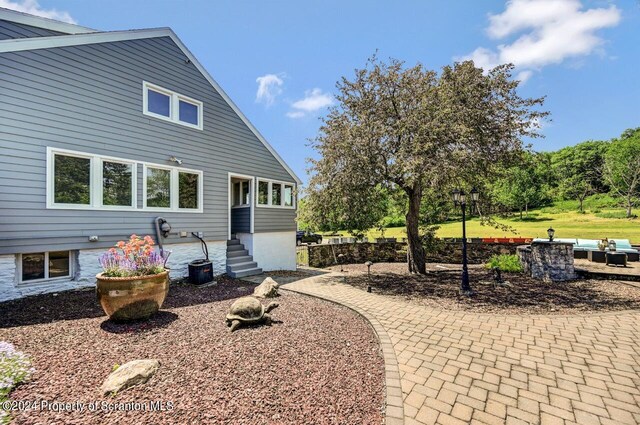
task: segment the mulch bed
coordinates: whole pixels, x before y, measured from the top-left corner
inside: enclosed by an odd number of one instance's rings
[[[138,402],[140,406],[152,401],[172,402],[172,409],[163,411],[28,411],[14,412],[14,424],[56,423],[61,424],[188,424],[357,424],[382,423],[384,400],[384,365],[376,336],[366,321],[348,309],[330,303],[296,294],[285,293],[276,300],[281,306],[270,313],[276,322],[272,325],[242,328],[230,335],[223,319],[235,298],[252,293],[254,285],[247,282],[223,278],[217,286],[198,288],[188,285],[173,285],[163,310],[147,322],[120,324],[109,321],[96,303],[94,291],[66,292],[55,295],[44,295],[0,304],[0,340],[8,341],[32,357],[36,372],[31,382],[18,386],[11,395],[12,400],[89,403],[93,401],[114,403],[111,408],[125,407],[125,403]],[[104,397],[98,389],[115,364],[143,358],[157,358],[162,364],[156,375],[146,384],[125,390],[114,397]]]
[[[475,293],[473,297],[460,296],[459,290],[461,269],[461,265],[429,264],[427,275],[408,274],[407,263],[376,263],[371,268],[371,280],[367,275],[367,267],[360,264],[344,265],[345,283],[364,289],[370,284],[373,292],[393,296],[398,296],[419,304],[445,310],[460,310],[485,313],[526,314],[565,314],[640,309],[640,288],[616,281],[586,280],[577,280],[568,282],[546,283],[531,278],[521,273],[503,273],[503,279],[509,282],[510,286],[494,286],[491,272],[480,266],[469,266],[470,282]],[[333,266],[331,270],[340,271],[340,266]]]

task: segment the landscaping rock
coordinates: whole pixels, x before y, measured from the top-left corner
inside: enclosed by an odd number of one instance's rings
[[[146,383],[156,372],[160,364],[158,360],[153,359],[149,360],[133,360],[122,365],[110,374],[102,385],[101,389],[104,394],[108,394],[115,393],[135,385]]]
[[[259,286],[254,289],[253,296],[261,298],[274,298],[278,296],[278,292],[279,284],[274,280],[270,277],[267,277]]]

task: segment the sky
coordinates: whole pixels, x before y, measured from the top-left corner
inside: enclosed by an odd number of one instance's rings
[[[352,78],[355,69],[364,67],[368,58],[377,51],[379,57],[401,59],[412,65],[419,62],[428,68],[437,70],[456,61],[472,59],[485,69],[507,61],[516,64],[515,76],[522,81],[519,94],[528,97],[546,96],[545,109],[551,112],[550,120],[542,123],[544,138],[533,141],[534,149],[547,151],[589,140],[606,140],[617,136],[627,128],[640,126],[640,0],[483,0],[435,1],[325,0],[321,1],[249,0],[221,1],[197,0],[0,0],[0,6],[74,23],[101,30],[171,27],[214,78],[303,181],[308,179],[305,159],[315,154],[308,144],[317,134],[321,118],[335,102],[336,82],[343,77]]]

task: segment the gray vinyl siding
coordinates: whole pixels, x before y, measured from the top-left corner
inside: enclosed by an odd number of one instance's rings
[[[164,243],[196,241],[192,238],[179,238],[179,231],[203,231],[207,240],[225,240],[228,232],[228,172],[293,182],[289,174],[193,65],[169,37],[0,54],[0,214],[0,254],[65,249],[80,249],[106,247],[132,234],[153,234],[153,218],[160,215],[168,220],[174,233]],[[172,154],[183,161],[182,167],[200,170],[204,173],[204,213],[131,211],[63,210],[46,208],[46,150],[47,146],[166,165],[176,165],[167,160]],[[142,84],[143,80],[204,102],[203,131],[148,117],[142,114]],[[256,231],[265,231],[290,219],[293,227],[294,211],[273,212],[266,221],[262,213],[259,226],[256,216]],[[142,165],[138,164],[138,206],[142,206]],[[89,243],[88,236],[99,235],[100,242]]]
[[[0,40],[23,38],[37,37],[50,36],[63,35],[63,33],[51,30],[31,26],[3,20],[0,20]]]
[[[295,231],[297,227],[296,224],[296,211],[292,209],[259,207],[254,208],[255,215],[254,228],[254,232],[266,232],[289,231]]]
[[[245,207],[243,208],[231,208],[231,233],[250,233],[251,215],[251,207]]]

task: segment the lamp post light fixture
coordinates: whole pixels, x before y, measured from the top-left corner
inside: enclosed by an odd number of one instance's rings
[[[555,230],[551,227],[547,230],[548,238],[549,236],[549,241],[552,242],[554,238]]]
[[[371,293],[371,280],[370,269],[374,262],[368,261],[364,263],[367,267],[368,269],[368,279],[369,281],[367,287],[367,292],[370,293]]]
[[[462,215],[462,260],[463,266],[460,292],[467,296],[474,295],[469,282],[467,248],[466,227],[466,215],[467,195],[463,190],[455,189],[452,194],[454,202],[454,205],[461,207]],[[474,187],[470,192],[470,196],[472,205],[478,201],[479,197],[479,192]]]

